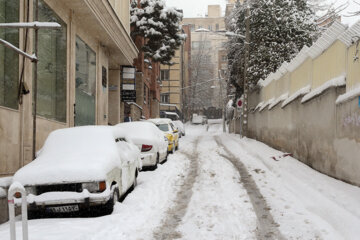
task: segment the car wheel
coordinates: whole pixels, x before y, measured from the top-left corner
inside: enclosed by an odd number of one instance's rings
[[[178,150],[179,150],[179,141],[175,149]]]
[[[103,212],[107,215],[112,213],[114,208],[114,204],[115,206],[116,202],[119,202],[120,201],[119,192],[118,188],[116,187],[113,192],[113,195],[112,196],[106,204],[105,204]]]

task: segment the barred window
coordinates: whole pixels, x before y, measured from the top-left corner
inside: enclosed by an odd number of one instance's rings
[[[67,93],[66,95],[67,83],[67,71],[66,67],[67,63],[67,27],[66,25],[43,0],[39,0],[39,22],[58,22],[62,27],[58,29],[39,29],[38,41],[38,56],[40,60],[38,64],[37,114],[44,117],[62,122],[66,122],[66,101]]]

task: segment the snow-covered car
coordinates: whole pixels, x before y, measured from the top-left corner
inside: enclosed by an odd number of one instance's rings
[[[84,126],[57,130],[50,133],[36,159],[18,170],[13,177],[13,181],[21,183],[26,188],[28,208],[30,215],[41,213],[72,213],[95,210],[100,210],[104,213],[111,213],[116,202],[135,187],[138,171],[141,167],[140,150],[129,140],[121,129],[108,126]]]
[[[192,124],[204,124],[203,122],[204,120],[202,115],[194,114],[193,113],[192,120]]]
[[[171,119],[165,118],[158,118],[154,119],[149,119],[148,121],[153,123],[162,131],[163,131],[168,140],[168,152],[173,153],[179,148],[179,132],[174,125]]]
[[[185,136],[185,127],[182,121],[178,120],[174,120],[176,121],[173,121],[174,125],[176,126],[179,131],[180,137],[182,136],[180,135]]]
[[[147,167],[153,169],[157,168],[157,164],[166,161],[168,153],[167,149],[168,147],[168,140],[164,136],[163,132],[158,129],[153,123],[147,122],[128,122],[115,125],[120,128],[125,132],[127,137],[139,148],[141,152],[141,156],[142,164],[143,168]]]

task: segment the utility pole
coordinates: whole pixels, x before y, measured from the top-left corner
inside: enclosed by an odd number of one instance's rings
[[[37,62],[35,62],[34,67],[34,77],[33,82],[34,80],[34,85],[33,92],[34,90],[33,97],[34,95],[33,102],[33,140],[32,147],[33,161],[36,157],[36,136],[37,124],[36,120],[37,114],[37,98],[38,78],[38,66]],[[38,28],[35,28],[35,36],[34,53],[37,57],[38,55]],[[35,21],[38,22],[39,13],[38,11],[39,5],[38,0],[36,0],[35,3]]]
[[[244,44],[245,44],[244,68],[244,77],[243,82],[244,96],[243,117],[242,128],[243,136],[248,136],[248,82],[247,71],[249,64],[249,52],[250,48],[249,43],[250,45],[250,0],[246,0],[247,7],[246,11],[245,24],[246,25],[245,40]]]

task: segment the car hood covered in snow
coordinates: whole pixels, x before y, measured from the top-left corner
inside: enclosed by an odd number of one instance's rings
[[[115,132],[113,127],[92,126],[80,127],[57,130],[51,133],[47,139],[41,151],[36,159],[16,172],[12,181],[17,181],[25,185],[52,184],[57,183],[91,181],[104,180],[108,172],[117,167],[121,169],[122,165],[115,142]]]
[[[152,123],[148,122],[129,122],[125,123],[120,123],[115,126],[119,128],[123,131],[127,138],[128,138],[135,144],[139,146],[139,145],[146,144],[152,145],[154,144],[158,145],[161,137],[163,136],[162,132]]]

